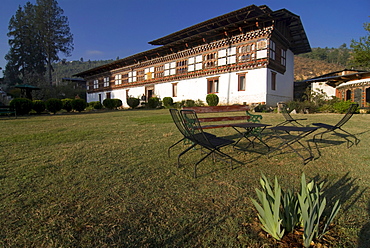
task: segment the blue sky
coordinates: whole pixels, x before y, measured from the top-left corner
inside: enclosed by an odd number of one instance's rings
[[[253,4],[258,5],[267,5],[274,11],[284,8],[300,16],[310,43],[311,47],[338,47],[344,43],[349,47],[352,39],[358,40],[367,34],[363,27],[364,22],[370,22],[370,0],[274,0],[259,1],[237,0],[58,0],[59,5],[64,11],[64,15],[68,17],[71,32],[74,36],[74,50],[68,60],[100,60],[122,58],[153,48],[148,42],[203,21],[210,19]],[[19,5],[24,6],[27,0],[1,0],[0,7],[0,67],[5,68],[6,62],[4,56],[9,50],[7,33],[9,20],[15,13]],[[37,0],[28,0],[34,4]]]

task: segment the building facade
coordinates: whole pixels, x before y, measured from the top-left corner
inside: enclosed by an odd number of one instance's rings
[[[198,24],[148,43],[159,47],[98,67],[80,73],[75,75],[85,79],[87,83],[87,101],[102,101],[107,98],[119,98],[127,108],[126,98],[131,97],[139,97],[144,96],[148,99],[154,96],[161,98],[172,97],[175,102],[188,99],[205,101],[207,94],[214,93],[219,96],[220,104],[238,104],[265,103],[269,106],[276,106],[276,102],[293,100],[293,85],[294,55],[311,51],[306,35],[299,17],[285,9],[273,11],[266,6],[258,6],[252,5]]]
[[[305,82],[311,83],[311,90],[324,92],[329,98],[334,96],[345,101],[350,100],[350,101],[358,103],[360,107],[370,107],[370,72],[366,71],[344,69],[344,70],[332,72],[321,76],[306,80]]]

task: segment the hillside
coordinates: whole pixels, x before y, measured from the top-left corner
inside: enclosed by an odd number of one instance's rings
[[[295,64],[294,73],[294,80],[296,81],[300,81],[304,80],[332,72],[344,69],[344,67],[345,66],[332,63],[330,63],[320,60],[302,57],[300,56],[295,56],[294,59]]]

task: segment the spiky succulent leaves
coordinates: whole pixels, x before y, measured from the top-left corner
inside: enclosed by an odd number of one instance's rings
[[[298,201],[297,197],[294,192],[295,191],[287,190],[286,192],[282,191],[282,213],[281,211],[282,217],[282,225],[284,228],[286,232],[292,232],[299,221],[300,216],[299,215],[298,205]]]
[[[281,187],[279,186],[277,178],[275,176],[275,182],[274,189],[271,188],[270,183],[266,177],[263,175],[260,181],[263,190],[256,189],[257,196],[262,205],[260,205],[255,199],[251,199],[256,208],[258,212],[258,216],[261,223],[262,229],[269,233],[275,239],[279,240],[283,237],[284,233],[284,229],[281,229],[281,223],[282,221],[280,217],[281,192]]]
[[[305,247],[309,247],[314,239],[318,237],[320,220],[325,208],[326,204],[326,199],[324,198],[320,199],[321,193],[319,189],[320,186],[318,186],[312,181],[308,184],[306,184],[304,176],[302,174],[301,192],[298,196],[299,208],[300,208],[301,218],[304,229],[303,238],[303,244]]]
[[[339,200],[337,200],[333,207],[330,215],[326,220],[324,227],[319,237],[321,239],[323,235],[325,235],[327,229],[339,211],[341,207],[341,204],[339,204]]]

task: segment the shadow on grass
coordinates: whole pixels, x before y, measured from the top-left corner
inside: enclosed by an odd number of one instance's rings
[[[368,248],[370,244],[370,222],[367,222],[362,228],[359,234],[358,244],[358,248]],[[367,209],[369,217],[370,215],[370,200],[368,203],[368,207]]]
[[[367,189],[366,188],[359,193],[359,188],[356,184],[357,179],[351,178],[347,172],[345,175],[334,183],[329,185],[329,179],[326,177],[322,179],[318,174],[314,179],[319,182],[325,182],[327,186],[323,189],[324,193],[323,197],[326,197],[328,206],[327,210],[330,211],[337,200],[341,204],[342,208],[339,214],[345,214],[348,210],[354,206],[356,202],[360,199]],[[369,247],[370,241],[370,222],[367,222],[362,228],[359,234],[358,241],[359,248]],[[368,211],[370,211],[370,200],[368,204],[369,204]],[[325,213],[327,217],[329,213]]]

